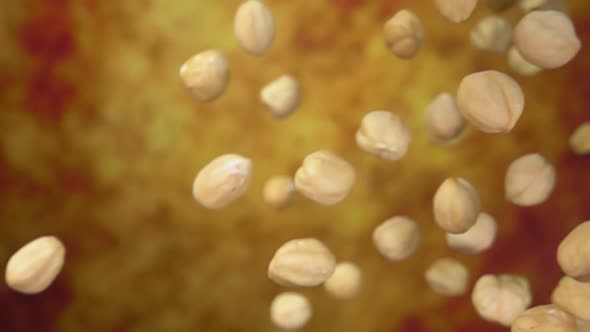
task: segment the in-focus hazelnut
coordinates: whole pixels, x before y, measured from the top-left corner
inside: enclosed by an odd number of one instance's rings
[[[362,273],[360,269],[356,264],[349,262],[342,262],[337,264],[332,275],[324,284],[326,291],[333,296],[340,299],[348,299],[357,295],[360,290],[362,282]]]
[[[284,75],[266,85],[260,92],[260,97],[262,101],[276,118],[281,119],[285,118],[295,111],[301,103],[301,90],[299,82],[291,76],[287,75]]]
[[[543,305],[534,307],[525,311],[514,320],[511,325],[511,332],[578,332],[575,318],[571,315],[555,305]]]
[[[569,276],[583,282],[590,282],[590,221],[585,221],[577,226],[563,239],[558,248],[557,255],[557,260],[563,272]]]
[[[516,47],[512,46],[508,52],[508,64],[512,70],[519,74],[523,76],[531,76],[536,74],[542,70],[542,69],[530,63],[524,59]]]
[[[387,46],[394,54],[403,59],[409,59],[415,57],[422,45],[424,37],[424,30],[420,19],[411,11],[404,9],[398,12],[385,23],[384,30],[385,39]]]
[[[441,14],[447,19],[452,22],[456,23],[460,23],[467,20],[473,12],[477,4],[478,0],[434,0],[435,5]]]
[[[275,24],[273,15],[263,2],[256,0],[247,0],[237,10],[234,19],[234,33],[241,47],[247,52],[255,56],[260,56],[264,54],[271,45],[275,35]]]
[[[496,238],[497,227],[495,219],[487,213],[482,212],[479,215],[475,224],[468,230],[464,233],[460,234],[456,234],[446,233],[446,240],[449,247],[459,252],[466,254],[478,254],[490,248]]]
[[[397,160],[401,158],[406,154],[411,138],[409,129],[405,126],[397,115],[388,111],[372,111],[364,116],[359,129],[356,134],[356,142],[359,147],[370,154],[386,160]]]
[[[425,274],[426,281],[435,292],[442,295],[451,296],[457,296],[465,294],[467,291],[469,283],[469,272],[465,265],[455,259],[449,258],[443,258],[434,262],[427,270]]]
[[[462,178],[449,178],[442,183],[435,194],[433,202],[434,210],[434,215],[436,223],[447,233],[463,233],[467,231],[476,223],[480,210],[480,203],[478,194],[471,184]]]
[[[536,153],[531,153],[518,158],[511,163],[506,173],[505,182],[505,195],[508,201],[521,206],[531,206],[539,204],[545,201],[549,196],[555,187],[556,175],[554,167],[550,164],[540,155]]]
[[[417,223],[407,217],[397,216],[387,220],[375,228],[372,235],[373,243],[381,255],[391,261],[400,261],[408,257],[415,252],[420,242],[421,236]]]
[[[470,35],[471,41],[475,47],[481,50],[498,53],[505,53],[511,43],[512,37],[512,28],[509,22],[502,17],[493,15],[482,18],[471,30]]]
[[[583,155],[584,154],[590,154],[590,122],[585,122],[580,125],[571,135],[569,140],[569,144],[572,150],[577,154]]]
[[[222,95],[225,91],[230,77],[229,65],[227,59],[224,54],[216,50],[208,50],[197,54],[190,58],[181,66],[179,74],[181,79],[191,95],[200,101],[206,102],[211,101]]]
[[[590,283],[581,282],[569,277],[563,277],[559,282],[557,286],[554,290],[551,298],[552,302],[562,308],[566,311],[573,315],[578,319],[586,321],[590,321]]]
[[[475,308],[478,313],[483,319],[501,324],[505,326],[510,326],[512,322],[530,306],[532,301],[532,297],[529,282],[525,278],[515,275],[484,275],[477,280],[472,293],[472,301]]]
[[[275,176],[266,181],[264,186],[263,193],[263,198],[266,203],[274,208],[279,209],[285,208],[289,204],[292,199],[295,192],[295,188],[293,180],[287,176]]]
[[[431,139],[435,142],[446,143],[451,141],[459,136],[465,127],[465,120],[459,111],[454,97],[448,93],[442,93],[437,96],[434,99],[425,109],[425,122],[427,131]]]
[[[293,292],[283,292],[275,297],[271,305],[270,313],[271,321],[278,327],[285,330],[295,330],[303,327],[308,322],[312,315],[311,305],[308,299],[301,294]]]

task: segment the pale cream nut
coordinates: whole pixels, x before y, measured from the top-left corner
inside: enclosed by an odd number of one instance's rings
[[[510,326],[512,322],[530,306],[532,302],[532,297],[529,282],[523,277],[515,275],[484,275],[477,280],[472,293],[472,302],[477,312],[483,319],[506,326]]]
[[[355,137],[357,145],[364,151],[381,159],[388,160],[399,160],[407,153],[411,138],[410,131],[402,122],[399,116],[389,111],[372,111],[364,116]]]
[[[288,75],[284,75],[269,83],[261,90],[260,95],[261,100],[263,103],[276,118],[280,119],[284,119],[296,110],[299,106],[302,99],[301,95],[302,95],[299,82],[293,77]]]
[[[543,305],[534,307],[525,311],[514,320],[511,325],[511,332],[578,332],[575,318],[571,315],[555,305]]]
[[[312,316],[312,309],[309,300],[301,294],[293,292],[283,292],[275,297],[272,302],[270,312],[271,321],[278,327],[285,330],[296,330],[302,328],[309,320]]]
[[[519,5],[520,9],[526,13],[535,10],[557,10],[564,11],[565,9],[564,5],[562,0],[519,0]]]
[[[436,293],[447,296],[459,296],[465,294],[467,291],[469,283],[469,272],[466,266],[457,260],[450,258],[442,258],[434,262],[427,270],[425,274],[425,279],[429,285]]]
[[[198,100],[204,102],[212,101],[220,96],[225,92],[230,76],[229,64],[227,59],[224,54],[216,50],[208,50],[197,54],[190,58],[181,66],[179,74],[184,85],[192,96]]]
[[[447,19],[452,22],[456,23],[460,23],[466,21],[470,17],[474,10],[477,4],[478,0],[434,0],[435,5],[441,14]]]
[[[508,52],[508,64],[511,69],[515,72],[523,76],[531,76],[539,73],[542,69],[530,63],[524,59],[516,47],[512,46]]]
[[[285,176],[275,176],[267,180],[264,186],[263,193],[263,198],[265,203],[276,209],[282,209],[286,207],[291,201],[293,197],[295,192],[295,188],[294,183],[291,177]]]
[[[582,223],[577,226],[563,239],[558,248],[557,253],[557,260],[563,272],[569,276],[583,282],[590,282],[590,220]]]
[[[495,219],[487,213],[482,212],[479,215],[475,224],[467,231],[461,234],[456,234],[446,233],[446,240],[449,247],[459,252],[466,254],[478,254],[485,251],[491,247],[495,239],[497,231],[497,227]]]
[[[477,192],[469,182],[461,178],[449,178],[444,181],[438,189],[435,194],[433,202],[435,221],[446,233],[464,233],[470,229],[476,222],[480,211],[480,201]]]
[[[577,318],[584,321],[590,321],[590,283],[579,282],[572,278],[568,277],[563,277],[559,282],[552,294],[551,301],[555,304],[559,306]]]
[[[441,93],[435,97],[433,101],[425,108],[425,123],[428,134],[432,141],[442,143],[446,143],[450,142],[459,136],[465,127],[465,120],[459,111],[454,97],[448,93]]]
[[[584,122],[574,131],[570,137],[569,144],[573,152],[580,155],[590,154],[590,122]]]
[[[512,37],[512,28],[509,22],[502,17],[493,15],[482,18],[471,30],[470,33],[470,39],[473,45],[480,50],[498,53],[505,53],[511,43]]]
[[[240,46],[248,53],[255,56],[261,56],[270,48],[275,36],[275,24],[273,15],[263,2],[258,0],[247,0],[237,10],[234,17],[234,33]]]
[[[375,246],[379,253],[389,260],[394,262],[403,260],[407,258],[415,252],[421,240],[420,232],[416,222],[406,217],[400,216],[395,216],[383,222],[375,228],[372,235],[372,239]]]
[[[327,292],[336,298],[343,299],[349,299],[355,297],[360,291],[362,283],[362,273],[360,269],[356,264],[349,262],[342,262],[336,265],[334,272],[330,278],[324,283],[324,287]]]
[[[422,46],[424,35],[424,30],[420,19],[412,12],[403,8],[387,21],[384,26],[384,34],[387,47],[397,56],[403,59],[409,59],[415,57]]]
[[[517,205],[524,206],[531,206],[543,203],[549,196],[555,187],[556,177],[556,173],[554,167],[546,161],[544,157],[536,153],[531,153],[518,158],[511,163],[507,170],[505,180],[505,196],[507,200]]]

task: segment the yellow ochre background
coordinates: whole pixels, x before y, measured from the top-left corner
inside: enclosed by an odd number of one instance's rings
[[[336,301],[319,288],[300,290],[310,298],[314,314],[304,331],[415,331],[508,331],[478,318],[467,295],[455,298],[440,297],[428,288],[422,274],[439,257],[455,257],[469,265],[473,281],[484,273],[522,273],[530,279],[536,304],[548,303],[550,293],[561,275],[555,260],[556,247],[563,236],[577,224],[590,218],[590,157],[576,156],[568,149],[567,139],[578,124],[590,120],[590,3],[585,0],[569,0],[569,10],[584,46],[574,61],[563,68],[524,78],[510,71],[503,56],[475,51],[468,39],[470,27],[490,12],[481,2],[472,18],[463,24],[450,24],[437,13],[431,0],[266,0],[277,21],[277,38],[266,56],[257,59],[240,50],[232,32],[232,22],[239,0],[43,0],[1,1],[0,7],[0,263],[2,270],[11,254],[28,241],[45,234],[58,235],[68,247],[64,271],[46,292],[32,296],[20,295],[0,285],[0,332],[147,331],[260,332],[279,331],[269,322],[269,302],[283,289],[266,278],[267,265],[278,246],[290,239],[313,236],[323,240],[339,259],[357,262],[364,272],[363,291],[354,300]],[[444,148],[429,142],[423,126],[423,109],[438,92],[455,92],[462,76],[487,68],[508,72],[523,86],[527,108],[514,130],[508,135],[487,135],[470,128],[459,143]],[[317,149],[332,149],[353,164],[359,177],[350,196],[339,205],[325,208],[298,196],[290,209],[278,213],[261,202],[262,183],[272,175],[293,174],[304,157]],[[443,232],[434,225],[431,204],[435,190],[447,176],[464,176],[478,188],[484,210],[496,217],[500,226],[497,242],[489,252],[478,256],[456,254],[447,249]],[[197,171],[214,158],[224,153],[238,153],[253,159],[254,173],[250,189],[245,196],[223,211],[208,211],[193,200],[190,189]],[[558,168],[558,183],[550,199],[539,207],[521,208],[504,201],[503,176],[510,161],[529,152],[539,152]],[[357,149],[353,137],[364,113],[387,108],[399,114],[412,130],[413,140],[408,154],[398,162],[381,161]],[[178,68],[192,54],[214,47],[226,53],[231,65],[231,81],[226,94],[211,104],[201,104],[190,98],[178,79]],[[394,215],[406,215],[418,221],[424,237],[421,247],[410,259],[393,264],[381,257],[371,244],[371,232],[377,224]],[[382,24],[400,8],[413,10],[424,22],[426,37],[423,50],[411,62],[398,59],[384,47]],[[285,72],[301,79],[305,99],[299,111],[284,121],[275,120],[259,101],[259,88]],[[514,25],[522,14],[516,7],[505,14]]]

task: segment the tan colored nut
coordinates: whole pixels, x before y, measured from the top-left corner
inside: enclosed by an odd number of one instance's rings
[[[470,229],[476,222],[480,211],[480,201],[477,192],[470,183],[461,178],[449,178],[444,181],[438,189],[434,197],[434,215],[436,223],[446,232],[455,234],[460,233],[464,233]]]
[[[402,122],[398,115],[388,111],[372,111],[365,115],[356,134],[356,142],[359,147],[366,152],[379,158],[386,160],[396,160],[400,159],[406,154],[411,138],[410,131]]]
[[[405,259],[415,252],[421,240],[420,232],[416,222],[406,217],[396,216],[387,220],[375,228],[372,235],[373,243],[381,255],[391,261],[400,261]]]
[[[517,82],[507,75],[497,71],[490,70],[467,75],[460,83],[457,96],[457,100],[459,109],[468,121],[482,131],[488,133],[509,133],[521,116],[524,108],[525,102],[523,93]]]
[[[562,0],[519,0],[519,7],[525,12],[529,12],[535,10],[558,10],[562,11],[565,10],[564,3],[563,5]]]
[[[385,23],[384,28],[385,41],[388,48],[397,56],[403,59],[409,59],[415,57],[422,45],[424,37],[424,30],[420,19],[411,11],[404,9],[398,12]]]
[[[516,46],[523,57],[525,59],[532,64],[545,69],[551,69],[560,67],[568,63],[574,58],[581,48],[581,43],[576,34],[574,26],[570,18],[562,12],[550,10],[545,11],[533,11],[523,17],[517,25],[514,32],[514,38]]]
[[[590,332],[590,322],[584,321],[585,320],[576,319],[576,323],[578,330],[578,332]]]
[[[334,256],[326,246],[318,240],[313,238],[305,238],[288,241],[277,250],[268,267],[268,277],[280,285],[285,286],[297,286],[310,287],[319,285],[329,279],[332,275],[336,265]]]
[[[486,0],[486,3],[489,8],[494,11],[499,12],[507,10],[514,6],[517,2],[517,0]]]
[[[340,299],[347,299],[355,297],[360,292],[362,281],[362,273],[360,269],[356,264],[349,262],[342,262],[336,265],[334,272],[332,275],[324,284],[326,291],[333,296]]]
[[[271,45],[274,39],[275,33],[275,24],[273,15],[263,2],[256,0],[247,0],[237,10],[234,19],[234,33],[241,47],[250,54],[256,56],[260,56],[264,54]]]
[[[590,154],[590,122],[585,122],[580,125],[573,133],[570,137],[569,144],[572,150],[577,154],[583,155],[584,154]]]
[[[511,325],[511,332],[578,332],[576,324],[576,319],[571,315],[555,305],[542,305],[526,310],[514,320]]]
[[[496,238],[497,227],[495,219],[487,213],[482,212],[479,215],[475,224],[467,231],[461,234],[454,234],[446,233],[446,240],[449,247],[459,252],[466,254],[478,254],[490,248]]]
[[[533,206],[544,202],[549,196],[555,187],[556,175],[554,167],[550,164],[540,155],[536,153],[531,153],[518,158],[511,163],[507,171],[505,179],[505,195],[508,201],[521,206]]]
[[[569,276],[583,282],[590,282],[590,220],[578,225],[563,239],[558,248],[557,255],[557,260],[563,272]]]
[[[295,111],[299,106],[301,102],[301,90],[299,82],[291,76],[287,75],[284,75],[266,85],[260,92],[260,97],[262,101],[276,118],[281,119],[285,118]]]
[[[308,322],[312,315],[311,305],[307,298],[301,294],[293,292],[283,292],[275,297],[271,305],[270,313],[271,321],[278,327],[285,330],[295,330],[303,327]]]
[[[211,209],[220,209],[228,205],[240,197],[247,191],[250,181],[252,170],[252,164],[251,160],[236,154],[227,154],[216,158],[200,170],[195,179],[193,185],[193,198],[205,207]]]
[[[25,245],[12,255],[7,264],[5,274],[6,284],[12,289],[18,292],[26,294],[34,294],[39,293],[47,289],[56,278],[63,267],[65,255],[65,248],[62,242],[57,238],[53,236],[43,236],[32,241]]]
[[[333,205],[338,203],[346,197],[352,188],[356,178],[354,168],[345,160],[333,153],[327,150],[320,150],[309,155],[303,160],[303,164],[297,171],[295,175],[295,186],[298,191],[308,198],[320,204],[327,205]]]
[[[511,43],[512,37],[512,28],[509,22],[505,19],[499,16],[491,15],[480,20],[470,31],[470,37],[471,41],[475,47],[481,50],[498,53],[505,53]]]
[[[204,102],[211,101],[222,95],[225,91],[230,77],[229,63],[225,55],[218,51],[214,50],[209,50],[197,54],[190,58],[181,66],[179,75],[185,86],[193,97]]]
[[[266,181],[264,186],[263,193],[263,198],[266,203],[274,208],[279,209],[283,209],[289,204],[292,199],[295,192],[295,188],[293,180],[287,176],[275,176]]]
[[[590,283],[579,282],[572,278],[568,277],[563,277],[559,282],[552,294],[552,303],[556,304],[577,318],[584,321],[590,321]]]
[[[519,74],[523,76],[531,76],[536,74],[542,70],[542,69],[530,63],[524,59],[516,47],[511,47],[508,53],[508,64],[512,70]]]
[[[452,22],[456,23],[460,23],[466,21],[470,17],[474,10],[477,4],[477,0],[434,0],[436,6],[441,14],[447,19]]]
[[[453,140],[459,136],[465,127],[465,121],[458,109],[454,97],[448,93],[442,93],[437,96],[434,99],[425,109],[425,120],[426,128],[431,139],[435,142],[447,143]]]
[[[472,295],[472,301],[475,308],[478,313],[483,319],[506,326],[510,326],[512,322],[530,306],[532,301],[532,297],[529,282],[525,278],[515,275],[483,275],[475,284]]]
[[[449,296],[457,296],[465,294],[467,292],[469,281],[469,272],[465,265],[455,259],[449,258],[443,258],[434,262],[427,270],[425,274],[425,279],[434,291],[439,294]]]

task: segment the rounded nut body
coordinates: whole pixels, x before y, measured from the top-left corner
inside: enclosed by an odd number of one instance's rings
[[[356,134],[356,142],[359,147],[366,152],[379,158],[386,160],[396,160],[400,159],[406,154],[411,138],[409,129],[405,126],[397,115],[388,111],[372,111],[364,116],[359,129]]]
[[[511,43],[512,37],[512,28],[509,22],[505,19],[499,16],[492,15],[484,18],[477,23],[470,31],[470,37],[471,41],[475,47],[481,50],[498,53],[503,53],[507,50]]]
[[[584,154],[590,154],[590,122],[585,122],[580,125],[573,133],[570,137],[569,144],[572,150],[577,154],[583,155]]]
[[[220,209],[228,205],[240,197],[247,191],[251,176],[252,168],[252,164],[250,160],[237,154],[227,154],[216,158],[199,171],[193,183],[193,197],[206,208],[213,209]]]
[[[562,308],[566,311],[573,315],[578,319],[585,321],[590,321],[590,283],[585,283],[577,281],[575,279],[568,277],[564,277],[559,282],[552,294],[551,302]]]
[[[555,185],[556,176],[554,167],[547,162],[541,155],[535,153],[525,155],[513,161],[507,171],[505,179],[505,195],[508,201],[521,206],[531,206],[539,204],[545,201],[553,190]]]
[[[470,229],[476,222],[480,211],[480,203],[478,194],[471,184],[461,178],[449,178],[442,183],[435,194],[434,199],[434,215],[436,223],[447,233],[464,233]]]
[[[313,238],[303,238],[289,241],[280,247],[275,254],[270,263],[268,269],[268,277],[280,285],[285,286],[299,286],[310,287],[319,285],[327,280],[332,276],[336,265],[334,256],[326,246],[318,240]]]
[[[354,169],[348,162],[331,152],[326,150],[320,150],[309,155],[305,158],[301,167],[296,171],[295,178],[295,188],[302,194],[308,198],[318,203],[325,205],[333,205],[338,203],[346,197],[352,188],[356,178]]]
[[[478,279],[474,287],[472,295],[472,301],[476,310],[481,317],[486,320],[498,323],[505,326],[510,326],[513,321],[529,307],[532,301],[532,297],[529,283],[525,278],[514,275],[484,275]]]
[[[486,0],[486,5],[492,10],[498,12],[504,11],[509,9],[514,6],[517,2],[517,0]]]
[[[301,90],[299,82],[291,76],[287,75],[284,75],[266,85],[260,92],[260,97],[262,101],[276,118],[282,119],[287,117],[297,109],[301,102]]]
[[[203,102],[211,101],[222,95],[225,91],[230,77],[229,65],[226,57],[221,52],[214,50],[209,50],[197,54],[190,58],[181,66],[179,74],[183,83],[193,97]]]
[[[42,292],[50,286],[60,272],[64,264],[65,252],[65,248],[62,242],[57,238],[53,236],[43,236],[28,243],[11,256],[6,266],[5,277],[6,284],[12,289],[21,293],[28,294],[34,294]]]
[[[551,69],[560,67],[571,61],[579,51],[581,47],[581,43],[576,34],[574,26],[570,18],[563,13],[558,11],[549,10],[547,11],[534,11],[529,13],[520,20],[515,29],[514,35],[515,43],[523,58],[532,64],[545,69]]]
[[[457,96],[457,100],[459,109],[468,121],[482,131],[488,133],[507,133],[511,131],[522,114],[525,102],[523,93],[517,82],[507,75],[496,71],[491,70],[469,74],[460,83]]]
[[[387,220],[375,228],[372,235],[373,243],[381,255],[391,261],[400,261],[407,258],[415,252],[420,242],[421,236],[417,223],[407,217],[397,216]]]
[[[241,47],[247,52],[252,55],[259,56],[263,55],[271,45],[275,35],[275,24],[273,15],[265,5],[260,0],[248,0],[241,5],[236,12],[234,19],[234,33]]]
[[[290,177],[286,176],[275,176],[266,181],[264,187],[263,194],[263,198],[266,203],[274,208],[279,209],[285,208],[289,204],[293,197],[295,190],[294,182]]]
[[[496,237],[497,227],[495,219],[488,214],[481,212],[479,215],[475,224],[467,231],[461,234],[454,234],[446,233],[446,240],[449,247],[459,252],[466,254],[477,254],[483,252],[491,247]]]
[[[569,276],[583,282],[590,282],[590,221],[586,221],[574,228],[563,240],[558,247],[557,256],[557,260],[563,272]]]
[[[425,109],[425,120],[426,128],[431,139],[435,142],[447,143],[451,141],[459,136],[465,127],[465,121],[458,109],[454,97],[448,93],[442,93],[437,96],[434,99]]]
[[[356,264],[348,262],[342,262],[336,265],[334,272],[330,278],[324,283],[324,287],[328,293],[337,298],[342,299],[347,299],[352,298],[358,294],[360,290],[362,282],[362,274],[360,269]]]
[[[403,9],[398,12],[385,23],[384,28],[385,41],[388,48],[397,56],[403,59],[409,59],[415,57],[422,45],[424,37],[424,30],[420,19],[411,11]]]
[[[530,63],[524,59],[516,47],[511,47],[508,53],[508,64],[512,70],[519,74],[523,76],[531,76],[536,74],[542,70],[542,69]]]
[[[293,292],[283,292],[275,297],[271,305],[270,313],[271,321],[278,327],[285,330],[295,330],[301,328],[308,322],[312,315],[311,305],[307,298],[301,294]]]
[[[427,270],[425,274],[425,279],[434,291],[439,294],[449,296],[457,296],[465,294],[467,292],[469,281],[469,271],[462,263],[454,259],[448,258],[442,258],[433,263]]]
[[[526,310],[514,320],[511,325],[511,332],[578,332],[575,318],[571,315],[555,305],[542,305]]]
[[[434,0],[435,5],[441,14],[447,19],[452,22],[456,23],[460,23],[466,21],[470,17],[474,10],[477,4],[478,0]]]

